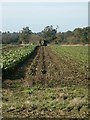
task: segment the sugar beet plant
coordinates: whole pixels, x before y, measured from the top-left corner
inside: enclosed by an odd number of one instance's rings
[[[14,50],[10,50],[7,54],[7,52],[2,54],[3,64],[3,69],[2,67],[3,72],[6,72],[10,70],[14,70],[15,66],[16,66],[23,62],[32,52],[33,51],[35,51],[33,50],[37,47],[36,46],[32,46],[28,45],[29,46],[24,46],[16,49]]]

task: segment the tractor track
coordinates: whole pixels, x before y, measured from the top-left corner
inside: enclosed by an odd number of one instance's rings
[[[37,54],[31,65],[30,67],[29,65],[29,67],[26,74],[25,81],[26,81],[28,86],[31,86],[37,83],[41,83],[43,85],[45,81],[46,72],[47,72],[46,67],[47,65],[46,64],[45,55],[44,48],[42,45],[39,49]]]
[[[82,83],[82,85],[86,84],[86,81],[84,77],[83,79],[83,73],[82,75],[78,69],[78,65],[79,67],[78,63],[76,66],[72,60],[72,62],[68,60],[65,60],[59,57],[58,56],[58,55],[53,52],[48,46],[41,46],[38,51],[38,55],[37,53],[36,57],[32,63],[32,65],[31,65],[29,70],[28,71],[29,74],[31,70],[31,73],[29,77],[27,74],[27,78],[29,78],[29,82],[33,81],[31,82],[33,83],[29,85],[31,85],[39,83],[45,86],[51,86],[49,87],[56,86],[57,86],[61,84],[62,85],[72,86],[73,85],[78,85],[76,84],[81,85]]]
[[[22,85],[31,86],[32,86],[36,84],[41,84],[41,85],[53,87],[53,86],[64,85],[70,86],[75,85],[85,85],[86,83],[85,77],[84,79],[83,77],[84,75],[80,73],[79,72],[78,67],[78,63],[77,65],[72,61],[66,60],[60,57],[54,52],[52,51],[50,47],[46,46],[40,46],[28,60],[20,67],[19,67],[17,71],[13,74],[12,75],[14,79],[14,81],[12,81],[12,76],[11,79],[12,83],[16,81],[20,81],[24,84]],[[7,83],[6,79],[5,82]]]
[[[86,116],[88,112],[88,108],[84,108],[87,107],[86,99],[88,99],[87,96],[86,81],[85,77],[87,77],[79,71],[79,65],[81,68],[80,64],[76,63],[76,65],[73,60],[66,59],[62,56],[60,56],[55,52],[48,46],[39,46],[27,60],[16,70],[12,74],[10,78],[4,80],[2,86],[3,87],[2,91],[3,99],[2,97],[3,102],[2,113],[5,119],[9,117],[13,119],[14,117],[19,118],[26,118],[24,119],[33,118],[37,118],[41,117],[43,119],[44,117],[48,118],[53,117],[57,117],[62,119],[65,116],[69,118],[69,116],[72,117],[72,116],[78,118],[78,116]],[[73,105],[75,104],[75,106],[70,106],[72,102]],[[83,102],[82,103],[82,104],[79,103]]]

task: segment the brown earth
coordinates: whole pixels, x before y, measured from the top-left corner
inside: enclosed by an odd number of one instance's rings
[[[69,59],[65,59],[62,57],[60,57],[55,53],[47,46],[40,46],[35,53],[25,62],[24,63],[21,67],[11,74],[9,78],[11,80],[16,79],[18,83],[18,80],[22,80],[26,85],[31,86],[35,84],[39,83],[45,86],[50,86],[65,85],[69,86],[76,85],[86,85],[87,83],[87,74],[79,68],[81,68],[81,64],[76,62]],[[5,80],[6,83],[9,80]],[[13,82],[15,82],[14,80]]]
[[[57,55],[55,52],[53,52],[49,46],[40,46],[30,58],[20,67],[11,74],[13,75],[10,75],[9,79],[3,79],[3,85],[2,83],[3,90],[2,88],[2,93],[5,94],[11,91],[11,93],[15,91],[17,93],[21,91],[22,91],[25,87],[30,88],[36,85],[40,85],[44,88],[46,87],[55,88],[66,87],[79,86],[79,87],[88,85],[87,84],[87,75],[85,72],[85,70],[81,70],[81,64],[76,62],[69,59],[66,59]],[[59,118],[59,111],[56,109],[57,110],[50,113],[52,114],[48,115],[49,114],[47,111],[46,116],[49,116],[56,115],[57,112]],[[5,110],[5,107],[3,110],[3,114],[4,116],[8,116],[8,110]],[[36,116],[34,117],[40,116],[41,112],[40,114],[35,116],[35,114],[30,113],[31,118],[32,117]],[[14,114],[14,112],[12,112],[16,109],[13,110],[11,109],[12,114]],[[23,109],[20,113],[20,115],[22,111],[24,112],[24,107]],[[20,94],[21,96],[22,92]],[[36,107],[35,109],[37,109]],[[68,112],[67,114],[69,114]],[[18,114],[19,116],[19,113]]]

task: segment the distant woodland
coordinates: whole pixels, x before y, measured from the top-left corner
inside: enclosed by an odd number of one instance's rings
[[[57,29],[59,28],[53,28],[53,27],[51,24],[50,26],[46,26],[41,32],[35,33],[32,32],[29,27],[26,27],[22,28],[22,30],[18,32],[14,32],[12,33],[8,31],[6,32],[0,32],[0,40],[2,44],[32,44],[30,43],[34,44],[38,44],[40,40],[41,41],[46,40],[46,42],[49,44],[53,43],[51,44],[89,44],[90,42],[90,27],[79,28],[75,28],[73,31],[61,32],[57,32]]]

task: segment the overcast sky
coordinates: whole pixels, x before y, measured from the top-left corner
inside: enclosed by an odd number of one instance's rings
[[[49,25],[53,25],[55,28],[58,24],[59,28],[58,31],[63,31],[72,30],[78,27],[84,27],[88,26],[88,2],[56,2],[52,3],[48,2],[42,2],[35,3],[37,2],[32,3],[22,2],[13,3],[9,2],[6,3],[5,1],[2,6],[2,30],[5,31],[11,31],[11,32],[15,31],[19,31],[24,27],[28,25],[33,32],[38,32],[42,30],[45,26]]]

